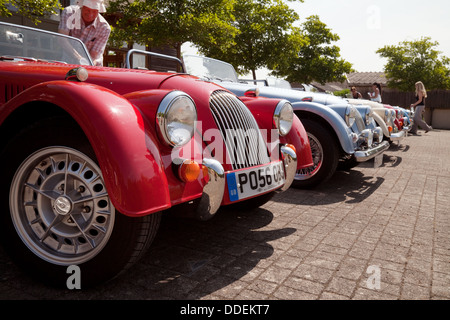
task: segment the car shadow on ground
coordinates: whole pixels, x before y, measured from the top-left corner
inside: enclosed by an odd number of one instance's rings
[[[267,228],[273,219],[273,214],[269,211],[262,208],[249,211],[243,211],[225,208],[220,210],[212,220],[204,222],[168,215],[163,219],[159,233],[147,255],[129,272],[112,283],[105,286],[104,292],[112,292],[105,288],[112,285],[114,292],[124,292],[119,287],[133,287],[133,291],[121,296],[107,293],[112,299],[199,299],[217,291],[238,290],[234,287],[239,285],[239,280],[244,278],[249,279],[257,276],[257,266],[262,260],[270,258],[274,252],[274,248],[268,242],[292,235],[297,229],[292,228]]]
[[[374,193],[383,183],[385,179],[381,177],[371,176],[367,176],[356,169],[352,169],[347,171],[336,171],[334,175],[326,182],[314,188],[308,189],[302,189],[290,188],[287,192],[280,194],[272,200],[274,201],[298,205],[313,206],[328,205],[343,202],[352,203],[361,202]]]
[[[0,299],[65,299],[69,300],[92,299],[121,300],[167,300],[202,299],[212,294],[218,296],[230,296],[229,292],[233,290],[239,291],[241,286],[259,275],[275,254],[271,241],[288,237],[296,232],[296,228],[284,227],[279,228],[272,223],[274,216],[268,205],[251,211],[237,210],[233,208],[222,208],[212,220],[204,222],[183,218],[170,214],[164,215],[159,232],[148,253],[135,265],[120,276],[105,284],[93,288],[77,290],[59,289],[48,287],[28,277],[17,270],[6,255],[0,250],[1,273],[0,282]],[[367,175],[368,170],[358,170],[358,167],[347,171],[337,171],[329,181],[311,190],[306,190],[291,188],[287,191],[276,195],[272,200],[272,206],[293,205],[317,206],[342,202],[353,203],[362,202],[383,185],[384,178],[373,175]],[[396,166],[401,161],[401,157],[384,154],[384,166]],[[395,152],[408,151],[409,147],[404,145],[390,145]],[[368,162],[362,165],[370,167],[373,163]]]
[[[247,211],[225,208],[220,210],[212,220],[204,222],[168,215],[163,217],[159,231],[150,249],[139,262],[120,276],[105,284],[92,288],[77,290],[60,289],[49,287],[23,274],[17,270],[6,255],[0,250],[0,259],[4,263],[2,267],[5,275],[0,283],[0,299],[40,299],[87,300],[95,299],[116,300],[169,300],[200,299],[212,293],[223,290],[232,290],[238,284],[240,279],[250,279],[257,276],[262,269],[257,267],[260,262],[271,257],[275,251],[270,242],[294,234],[295,228],[280,228],[268,227],[274,218],[272,212],[263,208]]]

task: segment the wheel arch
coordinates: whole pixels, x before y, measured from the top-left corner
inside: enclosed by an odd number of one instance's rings
[[[3,165],[0,171],[1,183],[0,188],[1,192],[0,239],[5,250],[22,269],[34,277],[52,285],[65,286],[67,277],[66,268],[68,264],[82,265],[83,273],[83,287],[88,287],[113,278],[128,268],[144,254],[157,232],[161,215],[157,213],[138,218],[131,218],[121,214],[115,215],[109,206],[99,203],[109,196],[103,192],[104,188],[98,188],[104,182],[94,176],[99,172],[99,166],[95,162],[94,152],[83,132],[73,119],[56,106],[51,104],[39,104],[43,111],[39,119],[32,119],[31,115],[23,121],[19,121],[21,116],[35,104],[19,106],[6,120],[0,128],[0,133],[4,133],[6,129],[21,125],[9,133],[10,139],[0,154],[0,161]],[[96,192],[99,198],[86,196],[84,207],[90,209],[84,213],[95,212],[100,213],[92,218],[85,218],[78,228],[83,228],[81,234],[96,238],[94,247],[82,253],[78,251],[71,256],[55,246],[37,245],[44,242],[29,227],[38,220],[42,230],[51,230],[47,237],[66,245],[76,247],[89,242],[87,236],[80,236],[78,229],[72,232],[67,229],[62,232],[52,228],[63,222],[55,216],[65,216],[64,212],[54,212],[55,220],[45,213],[57,209],[50,204],[39,206],[37,200],[33,205],[30,199],[30,193],[22,191],[19,186],[25,186],[23,178],[30,179],[30,174],[37,166],[41,167],[48,166],[37,179],[47,179],[52,185],[36,181],[26,184],[33,187],[46,184],[46,190],[56,190],[55,186],[63,181],[60,191],[65,189],[67,180],[58,179],[53,173],[66,174],[70,169],[72,179],[75,175],[86,178],[81,184],[91,196]],[[24,214],[19,208],[23,204],[23,208],[32,206],[37,218],[27,221]],[[58,165],[54,167],[49,161],[40,161],[39,157],[52,156]],[[78,158],[69,167],[68,152]],[[72,189],[78,197],[84,191],[74,188],[76,184],[72,182]],[[80,214],[79,205],[71,219]],[[85,174],[95,171],[93,180]],[[110,226],[106,222],[109,216],[114,218]],[[97,223],[103,232],[95,233]],[[76,162],[85,164],[78,166],[79,170],[73,166]],[[108,233],[103,240],[96,236]],[[35,137],[35,141],[30,141],[28,137]],[[61,160],[68,165],[60,166]],[[74,192],[68,192],[67,195],[73,196]],[[15,146],[27,146],[22,149]],[[96,206],[98,210],[90,210]],[[59,133],[52,137],[53,132]]]
[[[378,113],[374,112],[373,115],[374,120],[377,125],[382,129],[384,136],[386,139],[390,139],[390,133],[388,127],[386,123],[381,117]]]
[[[306,119],[320,123],[320,124],[328,130],[334,139],[334,143],[339,146],[339,150],[341,154],[345,154],[349,150],[344,150],[343,144],[335,129],[330,125],[330,123],[320,116],[311,112],[298,110],[294,110],[295,113],[300,120]]]
[[[12,111],[0,126],[0,135],[2,138],[0,141],[0,150],[3,150],[6,145],[24,128],[29,126],[36,122],[54,117],[60,117],[69,121],[72,120],[74,126],[76,125],[80,132],[84,135],[83,131],[76,121],[63,109],[53,103],[42,101],[34,101],[32,102],[28,102],[18,107]]]
[[[89,142],[95,153],[113,203],[117,210],[128,216],[141,216],[161,211],[171,206],[167,179],[164,170],[156,139],[144,126],[144,121],[138,110],[134,107],[123,97],[100,87],[88,84],[65,82],[44,83],[28,89],[1,107],[0,126],[0,152],[4,152],[7,143],[28,126],[39,121],[55,117],[65,118],[72,123]],[[152,185],[158,185],[163,186],[155,190]]]

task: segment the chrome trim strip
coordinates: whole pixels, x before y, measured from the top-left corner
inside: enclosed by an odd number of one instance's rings
[[[385,141],[382,142],[382,143],[375,147],[368,150],[360,151],[356,151],[354,155],[357,162],[364,162],[369,160],[373,158],[387,150],[390,146],[389,142]]]
[[[178,63],[181,67],[182,68],[181,73],[186,73],[184,65],[182,61],[176,57],[157,53],[136,49],[132,49],[127,52],[125,68],[130,69],[131,69],[131,59],[130,59],[133,53],[143,54],[169,60],[172,60]]]
[[[404,130],[401,131],[396,133],[391,133],[390,138],[391,141],[399,141],[405,138],[406,135]]]

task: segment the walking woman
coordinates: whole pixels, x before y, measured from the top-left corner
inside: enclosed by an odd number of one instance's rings
[[[415,110],[412,127],[409,133],[417,134],[418,126],[420,126],[426,133],[433,128],[427,124],[423,119],[423,114],[425,110],[425,101],[427,97],[427,93],[424,85],[421,81],[417,81],[415,85],[416,98],[416,102],[410,106],[414,110],[415,107]]]
[[[368,92],[368,94],[370,98],[371,101],[379,102],[380,103],[382,102],[381,93],[381,86],[380,84],[375,82],[372,86],[373,91],[372,93]]]

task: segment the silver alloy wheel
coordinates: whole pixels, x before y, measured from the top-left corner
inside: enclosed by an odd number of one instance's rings
[[[295,180],[300,181],[304,181],[309,179],[316,175],[322,167],[323,161],[324,152],[321,144],[319,140],[313,135],[308,132],[307,134],[309,139],[312,154],[313,162],[313,166],[303,169],[298,170],[295,176]]]
[[[27,158],[19,167],[12,181],[10,193],[10,210],[13,223],[18,234],[27,247],[40,258],[57,265],[65,265],[80,264],[88,261],[97,255],[105,246],[111,235],[115,218],[115,210],[108,195],[100,169],[94,161],[84,154],[76,150],[66,147],[48,147],[37,151]]]

